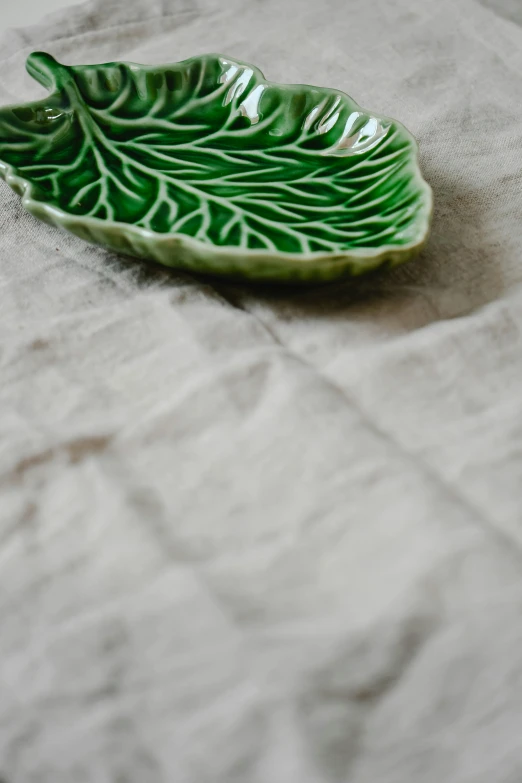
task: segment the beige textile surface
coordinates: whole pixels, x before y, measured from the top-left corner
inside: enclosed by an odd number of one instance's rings
[[[0,188],[0,778],[8,783],[513,783],[522,782],[522,190],[522,10],[517,0],[126,0],[95,0],[3,37],[1,51],[0,98],[3,104],[43,95],[23,70],[28,52],[43,48],[69,64],[125,59],[154,64],[216,50],[254,62],[273,80],[336,86],[376,112],[398,117],[420,138],[423,171],[433,187],[436,204],[431,244],[419,261],[382,277],[320,289],[263,289],[197,279],[105,252],[32,219],[4,183]]]

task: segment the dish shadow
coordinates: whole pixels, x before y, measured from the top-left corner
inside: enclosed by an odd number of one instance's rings
[[[317,285],[299,285],[238,282],[174,270],[134,259],[134,284],[139,287],[159,283],[166,286],[195,285],[211,288],[222,298],[238,309],[267,308],[283,319],[302,318],[349,318],[353,315],[360,321],[379,321],[382,328],[389,332],[410,330],[423,327],[436,321],[463,316],[497,298],[503,289],[501,248],[488,234],[486,214],[490,209],[485,192],[466,185],[424,161],[422,165],[423,174],[434,190],[434,210],[431,233],[427,246],[417,259],[394,269],[374,272],[362,277]],[[115,253],[110,260],[118,266]],[[128,269],[128,259],[120,261]]]
[[[485,217],[490,208],[482,190],[471,188],[424,162],[422,166],[423,174],[433,189],[434,209],[431,233],[427,246],[418,258],[392,270],[381,270],[364,276],[326,284],[311,286],[256,285],[212,279],[211,284],[219,293],[239,306],[244,302],[256,301],[264,306],[282,309],[290,315],[314,317],[349,316],[350,309],[357,308],[359,315],[366,306],[370,319],[375,317],[375,305],[386,300],[388,316],[392,315],[394,301],[403,308],[405,299],[421,298],[424,303],[421,327],[433,321],[465,315],[497,298],[503,291],[502,253],[498,243],[492,241]]]

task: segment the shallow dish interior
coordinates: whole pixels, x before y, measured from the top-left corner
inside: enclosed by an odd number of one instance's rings
[[[0,109],[0,170],[14,189],[23,194],[26,207],[34,214],[92,241],[173,265],[203,267],[210,263],[221,273],[240,271],[251,260],[250,276],[281,276],[281,270],[321,277],[321,272],[361,272],[385,262],[397,263],[416,254],[428,237],[432,193],[419,172],[416,141],[400,123],[370,114],[339,90],[301,85],[283,85],[267,82],[257,67],[220,55],[208,55],[165,66],[144,66],[128,63],[67,67],[44,53],[35,53],[28,58],[28,69],[52,94],[39,102]]]

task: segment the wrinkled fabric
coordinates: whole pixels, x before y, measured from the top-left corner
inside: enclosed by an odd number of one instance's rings
[[[259,288],[181,274],[96,248],[33,219],[3,182],[0,188],[0,773],[3,783],[518,783],[522,780],[522,208],[522,15],[515,0],[248,0],[94,0],[4,35],[1,48],[0,101],[17,103],[44,95],[23,69],[28,52],[44,49],[68,64],[126,60],[158,64],[216,50],[255,63],[271,80],[336,86],[377,113],[397,117],[419,138],[423,173],[434,189],[435,209],[431,241],[420,259],[385,275],[309,289]]]

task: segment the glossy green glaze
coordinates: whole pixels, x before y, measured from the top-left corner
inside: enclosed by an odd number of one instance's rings
[[[67,67],[44,53],[32,53],[27,60],[27,70],[52,93],[41,101],[0,109],[0,172],[33,215],[70,231],[91,242],[181,268],[260,279],[327,280],[405,261],[417,253],[427,239],[432,205],[431,191],[419,172],[415,140],[400,123],[368,114],[344,93],[332,89],[269,83],[256,67],[219,55],[208,55],[165,66],[145,66],[128,63]]]

